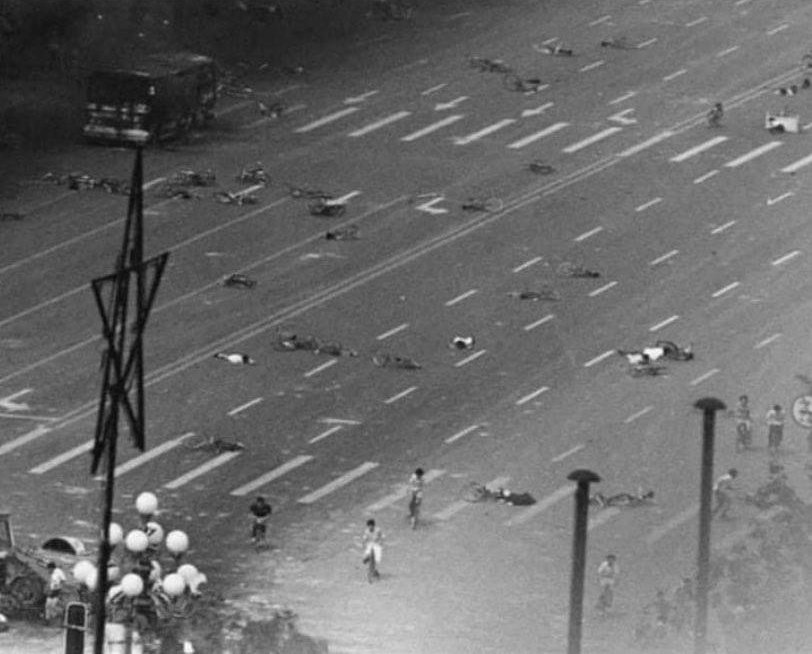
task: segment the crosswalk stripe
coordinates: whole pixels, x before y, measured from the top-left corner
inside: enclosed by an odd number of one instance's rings
[[[737,158],[736,158],[725,163],[724,166],[730,168],[735,168],[782,145],[782,141],[772,141],[754,149]]]
[[[46,461],[28,471],[32,474],[43,474],[76,457],[91,451],[93,449],[94,441],[90,440],[63,453]]]
[[[623,130],[619,127],[610,127],[599,132],[581,141],[572,144],[562,149],[562,151],[566,153],[574,153],[596,142]]]
[[[232,452],[225,452],[188,472],[165,484],[164,487],[172,490],[177,489],[196,478],[226,463],[232,459],[240,455],[240,452],[236,451]]]
[[[305,504],[311,504],[325,496],[348,484],[364,474],[379,466],[379,463],[373,462],[364,462],[364,463],[329,483],[298,499],[298,503]]]
[[[461,137],[456,137],[453,142],[457,145],[466,145],[480,139],[516,122],[516,119],[503,119],[471,134]]]
[[[812,155],[809,155],[781,169],[780,172],[787,173],[792,173],[812,163]]]
[[[540,500],[534,505],[522,510],[504,524],[509,527],[522,524],[566,498],[572,495],[575,487],[572,485],[566,485],[559,488],[551,494]]]
[[[510,144],[506,147],[513,149],[519,149],[540,139],[563,129],[570,125],[566,122],[558,122],[539,131],[529,135]]]
[[[352,132],[350,132],[348,136],[353,137],[359,137],[398,121],[411,115],[411,112],[407,111],[400,111],[383,118],[375,122],[369,124]]]
[[[403,484],[400,488],[376,502],[366,507],[365,512],[370,513],[384,509],[405,498],[409,492],[409,484]],[[442,469],[431,469],[424,474],[423,481],[427,484],[445,474],[446,471]]]
[[[183,441],[194,435],[192,431],[163,443],[132,459],[116,467],[114,473],[116,478],[144,464],[181,445]]]
[[[464,115],[450,115],[443,119],[427,126],[419,130],[401,138],[401,141],[410,142],[439,130],[464,118]]]
[[[313,130],[317,128],[335,121],[343,117],[351,114],[359,110],[358,107],[350,107],[323,117],[294,130],[297,133],[305,133]]]
[[[675,156],[670,158],[669,161],[677,163],[684,161],[700,153],[728,140],[728,137],[724,136],[717,136],[706,141]]]
[[[250,482],[231,491],[231,496],[243,496],[265,485],[313,459],[314,457],[310,455],[299,455],[265,474]]]

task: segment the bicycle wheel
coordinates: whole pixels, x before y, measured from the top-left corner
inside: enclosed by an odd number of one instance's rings
[[[485,498],[488,490],[482,485],[477,482],[470,482],[463,490],[461,496],[464,501],[475,503],[483,501]]]

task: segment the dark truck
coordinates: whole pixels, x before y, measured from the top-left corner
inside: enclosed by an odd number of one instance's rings
[[[213,117],[212,111],[217,98],[217,76],[216,65],[210,57],[189,53],[167,53],[147,56],[130,67],[95,71],[88,80],[86,113],[87,117],[83,130],[84,136],[90,140],[101,142],[136,142],[157,141],[181,135],[194,125],[200,126]]]

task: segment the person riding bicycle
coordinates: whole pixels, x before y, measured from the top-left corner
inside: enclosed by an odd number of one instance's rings
[[[266,524],[268,517],[272,512],[272,507],[268,504],[263,496],[258,496],[250,506],[249,509],[253,517],[251,536],[252,542],[258,547],[265,542],[267,528]]]
[[[707,115],[708,123],[710,127],[717,127],[721,126],[721,121],[724,115],[724,111],[723,106],[721,102],[717,102],[710,110]]]
[[[424,476],[424,472],[422,468],[418,467],[410,477],[409,482],[409,501],[408,505],[410,522],[412,529],[416,529],[418,519],[423,497],[423,491],[425,483]]]
[[[601,590],[599,598],[598,608],[602,613],[611,608],[613,601],[613,592],[618,580],[620,573],[620,567],[614,554],[608,554],[599,566],[597,570],[598,580]]]

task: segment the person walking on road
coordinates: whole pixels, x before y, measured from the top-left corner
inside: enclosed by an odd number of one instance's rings
[[[375,519],[368,519],[366,523],[366,528],[362,537],[362,545],[364,549],[363,563],[367,565],[367,579],[369,583],[380,579],[380,574],[378,568],[382,555],[383,532],[376,524]]]
[[[68,580],[63,570],[52,561],[46,565],[49,572],[48,590],[45,605],[45,618],[46,622],[50,622],[60,617],[60,603],[63,585]]]
[[[613,605],[614,595],[614,588],[617,583],[620,572],[620,567],[614,554],[608,554],[598,567],[597,572],[600,589],[600,594],[598,600],[597,607],[600,614],[605,616]]]
[[[249,510],[253,517],[251,532],[251,538],[256,550],[265,549],[269,547],[267,540],[267,527],[266,523],[268,518],[272,512],[272,506],[268,504],[263,496],[258,496],[254,502],[250,505]]]
[[[410,522],[412,529],[416,529],[419,518],[420,508],[422,503],[424,484],[424,472],[422,468],[417,468],[411,476],[409,480],[409,502],[408,506]]]
[[[780,405],[776,404],[766,413],[765,419],[768,427],[768,449],[771,456],[776,457],[781,443],[783,439],[783,432],[785,420],[785,415]]]
[[[739,472],[735,468],[731,468],[717,480],[713,487],[713,492],[716,502],[715,506],[711,510],[712,517],[718,514],[720,518],[725,519],[732,505],[731,493],[733,489],[733,483]]]

